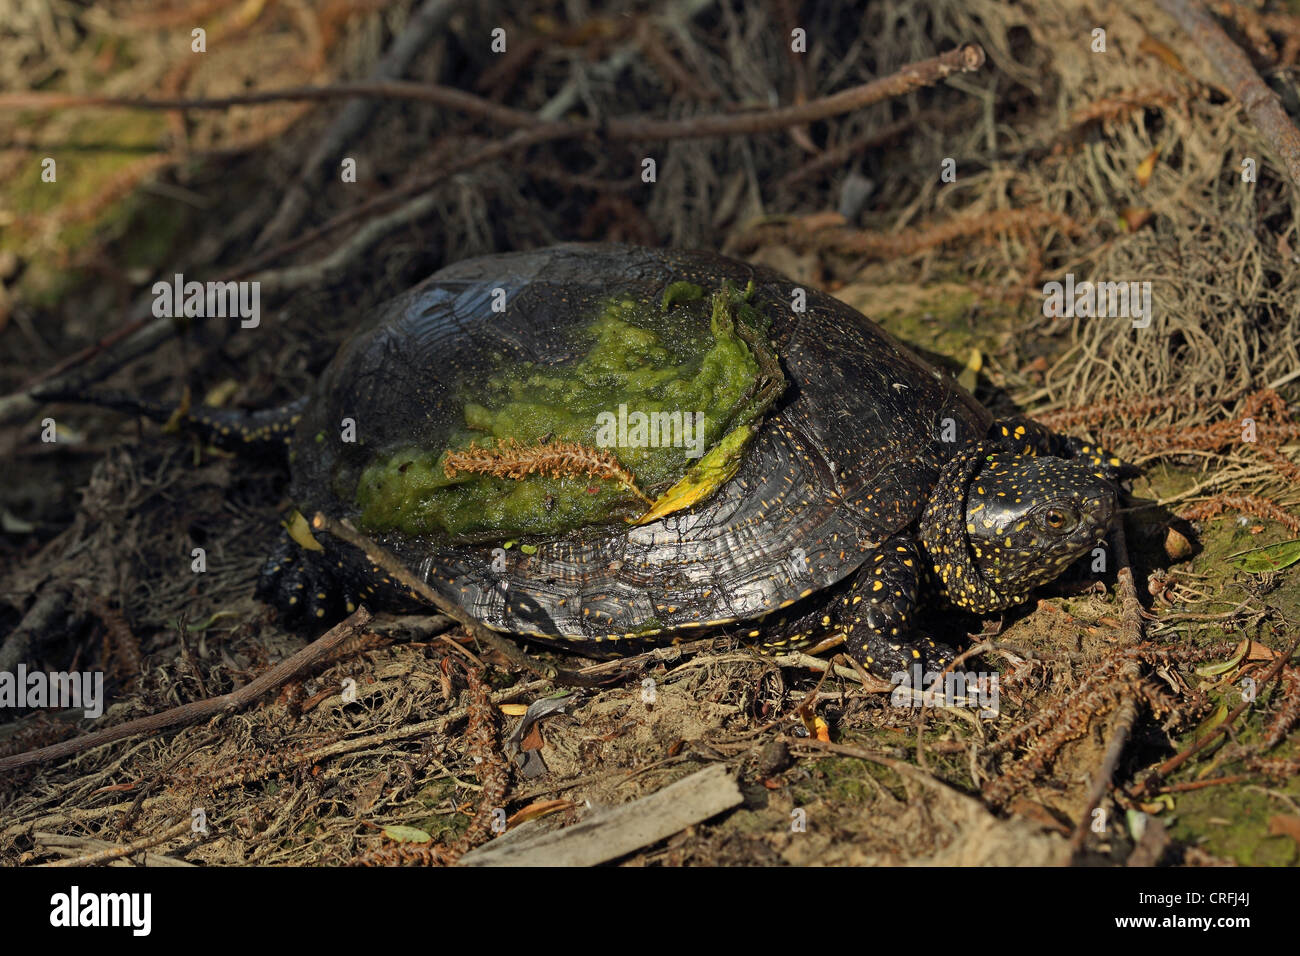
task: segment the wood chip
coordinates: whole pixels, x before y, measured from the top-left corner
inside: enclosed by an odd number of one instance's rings
[[[591,866],[610,861],[662,840],[692,825],[708,819],[741,803],[742,796],[733,775],[724,764],[713,764],[655,793],[598,814],[566,828],[518,841],[494,841],[462,857],[458,864],[464,866]]]

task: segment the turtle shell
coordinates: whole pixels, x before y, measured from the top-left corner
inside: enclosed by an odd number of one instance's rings
[[[575,359],[571,332],[613,295],[657,302],[671,284],[687,281],[707,288],[754,283],[750,303],[770,319],[770,338],[788,383],[729,481],[697,505],[640,526],[608,521],[502,551],[500,543],[452,544],[435,536],[391,532],[371,535],[430,585],[490,628],[522,634],[584,640],[615,639],[751,619],[790,605],[851,575],[881,541],[915,523],[945,460],[986,433],[991,416],[948,375],[931,367],[861,314],[818,290],[805,289],[806,309],[794,311],[799,285],[769,270],[710,253],[576,244],[462,261],[441,271],[381,309],[370,326],[346,342],[319,380],[291,446],[294,496],[303,512],[355,518],[355,488],[361,472],[376,456],[401,446],[439,447],[462,412],[461,385],[506,361],[558,364]],[[341,441],[340,422],[355,422],[355,441]],[[493,311],[505,290],[505,312]]]

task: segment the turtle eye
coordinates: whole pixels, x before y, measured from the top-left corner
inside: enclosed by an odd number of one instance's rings
[[[1042,523],[1048,530],[1056,532],[1066,531],[1074,526],[1077,522],[1077,517],[1073,511],[1067,507],[1059,506],[1054,506],[1046,509],[1041,516]]]

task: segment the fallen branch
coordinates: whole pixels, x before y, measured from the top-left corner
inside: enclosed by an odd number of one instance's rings
[[[339,228],[411,196],[418,196],[452,175],[543,142],[596,136],[604,141],[658,139],[666,140],[769,132],[858,109],[937,81],[955,72],[977,70],[984,62],[984,51],[976,44],[967,44],[940,56],[911,64],[892,75],[799,106],[662,121],[644,117],[612,120],[605,125],[593,120],[547,122],[516,131],[504,140],[493,142],[448,165],[425,174],[331,218],[327,222],[248,261],[234,271],[239,279],[283,256],[310,245]],[[392,227],[406,224],[404,219]]]
[[[1179,23],[1225,80],[1233,96],[1241,105],[1269,147],[1281,158],[1294,184],[1300,187],[1300,134],[1283,108],[1278,97],[1264,82],[1255,70],[1246,54],[1233,42],[1198,0],[1158,0],[1159,6]]]
[[[984,50],[976,43],[967,43],[942,55],[907,65],[891,75],[804,103],[747,112],[726,112],[668,120],[647,116],[616,118],[600,125],[582,121],[545,123],[531,113],[510,108],[451,87],[392,80],[358,82],[264,90],[215,98],[139,98],[104,95],[31,92],[0,94],[0,109],[62,109],[78,107],[122,108],[146,110],[220,110],[239,105],[261,105],[291,100],[326,100],[361,97],[423,101],[458,110],[516,128],[552,127],[582,137],[595,130],[602,139],[636,141],[742,135],[775,131],[847,113],[934,84],[955,73],[977,71],[985,62]]]
[[[303,649],[240,688],[221,696],[193,702],[96,732],[34,750],[0,759],[0,773],[13,771],[34,765],[53,761],[136,734],[152,732],[193,723],[220,714],[238,711],[324,658],[339,645],[355,635],[368,624],[372,616],[363,606]]]
[[[382,237],[424,216],[435,207],[428,190],[456,174],[545,142],[593,137],[604,142],[684,139],[770,132],[850,112],[934,83],[956,73],[978,70],[986,60],[982,48],[972,42],[936,57],[905,66],[894,74],[807,103],[772,109],[665,120],[650,117],[548,122],[529,117],[529,125],[337,215],[320,226],[258,254],[218,277],[218,281],[253,280],[261,282],[263,296],[283,295],[317,281],[362,254]],[[27,384],[22,390],[0,398],[0,421],[15,420],[36,411],[41,383],[50,391],[76,391],[106,376],[171,337],[177,327],[173,318],[152,318],[152,296],[141,298],[126,325]],[[340,228],[405,202],[403,206],[363,227],[348,242],[319,261],[274,271],[261,271],[280,258],[307,247]],[[393,89],[420,87],[429,98],[440,97],[459,106],[516,125],[524,120],[500,111],[506,108],[466,93],[416,84],[401,84]],[[163,109],[206,108],[196,104],[250,102],[239,96],[218,100],[128,100],[121,104]],[[362,95],[376,84],[357,84],[320,88],[294,88],[300,99]],[[95,377],[69,375],[75,367],[104,354]],[[246,95],[267,103],[284,98],[272,90]],[[22,102],[0,98],[0,106]]]
[[[381,568],[391,577],[460,625],[475,639],[495,649],[516,665],[542,678],[571,686],[594,686],[594,682],[576,671],[559,668],[534,660],[509,641],[493,632],[459,606],[438,595],[425,581],[413,574],[403,563],[381,546],[358,531],[348,523],[317,512],[311,520],[313,529],[325,532],[361,550],[372,564]]]
[[[111,846],[92,853],[44,864],[47,867],[74,867],[93,866],[107,863],[133,855],[141,851],[178,837],[191,835],[193,823],[188,818],[169,828],[157,833],[141,837],[127,844]]]

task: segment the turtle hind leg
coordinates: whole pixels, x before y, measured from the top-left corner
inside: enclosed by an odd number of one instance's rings
[[[290,629],[330,626],[356,609],[359,599],[353,588],[348,585],[337,561],[332,561],[328,552],[312,551],[303,548],[285,533],[259,572],[256,588],[256,597],[274,608],[282,625]]]
[[[264,564],[257,581],[256,596],[276,609],[282,624],[289,628],[302,628],[333,624],[363,604],[370,610],[403,613],[428,612],[429,606],[407,587],[392,579],[380,568],[373,565],[361,551],[327,534],[315,533],[313,537],[323,550],[308,550],[286,531]]]
[[[844,632],[847,652],[877,676],[888,678],[898,672],[908,673],[918,663],[926,670],[941,668],[956,656],[955,649],[932,640],[915,629],[918,596],[923,578],[923,560],[917,541],[907,536],[895,536],[883,542],[868,558],[847,589],[838,595],[831,610],[838,628]]]
[[[147,418],[164,425],[164,429],[189,434],[212,446],[244,457],[282,462],[287,460],[289,446],[308,399],[302,398],[285,405],[259,410],[191,406],[187,397],[177,404],[144,400],[116,391],[49,391],[36,393],[39,399],[45,401],[65,401],[93,405]]]

